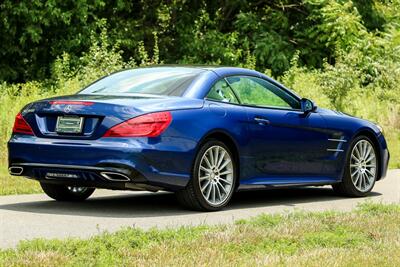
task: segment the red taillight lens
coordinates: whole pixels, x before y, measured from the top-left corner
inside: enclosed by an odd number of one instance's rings
[[[151,113],[130,119],[115,126],[110,129],[105,133],[104,137],[156,137],[160,135],[169,125],[172,120],[172,116],[170,112],[158,112],[156,113]]]
[[[21,114],[22,113],[18,113],[15,119],[14,125],[13,128],[13,133],[24,134],[30,135],[34,135],[34,134],[30,126],[25,120]]]

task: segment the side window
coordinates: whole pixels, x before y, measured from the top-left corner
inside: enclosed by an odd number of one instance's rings
[[[259,78],[253,77],[235,76],[226,78],[240,100],[242,104],[265,107],[269,107],[290,108],[299,109],[300,105],[299,101],[283,90],[265,80]]]
[[[226,82],[225,80],[219,80],[211,89],[207,96],[208,99],[224,102],[233,103],[238,103],[238,101],[232,90]]]

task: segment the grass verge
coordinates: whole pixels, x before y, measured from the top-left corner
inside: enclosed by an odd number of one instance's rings
[[[301,266],[400,266],[400,205],[391,205],[364,203],[353,212],[343,213],[331,212],[309,213],[300,212],[281,215],[262,215],[249,220],[240,220],[233,225],[186,227],[177,229],[144,231],[132,228],[128,228],[114,233],[104,233],[86,240],[77,239],[57,240],[35,240],[21,242],[17,248],[0,251],[0,266],[155,266],[205,266],[231,266],[278,265]]]
[[[9,175],[6,167],[1,167],[0,165],[0,195],[5,195],[26,194],[39,193],[43,193],[38,182],[33,180],[30,180],[26,178],[22,177],[18,177]]]

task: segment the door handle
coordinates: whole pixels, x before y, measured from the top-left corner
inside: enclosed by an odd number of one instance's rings
[[[270,124],[270,121],[268,119],[259,117],[255,117],[254,120],[260,125],[266,125]]]

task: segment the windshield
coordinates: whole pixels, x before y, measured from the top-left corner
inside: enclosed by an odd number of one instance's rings
[[[157,67],[153,68],[143,68],[127,70],[115,73],[102,79],[101,79],[79,92],[79,94],[150,94],[159,95],[182,96],[185,91],[198,74],[205,71],[201,69],[178,67]]]

